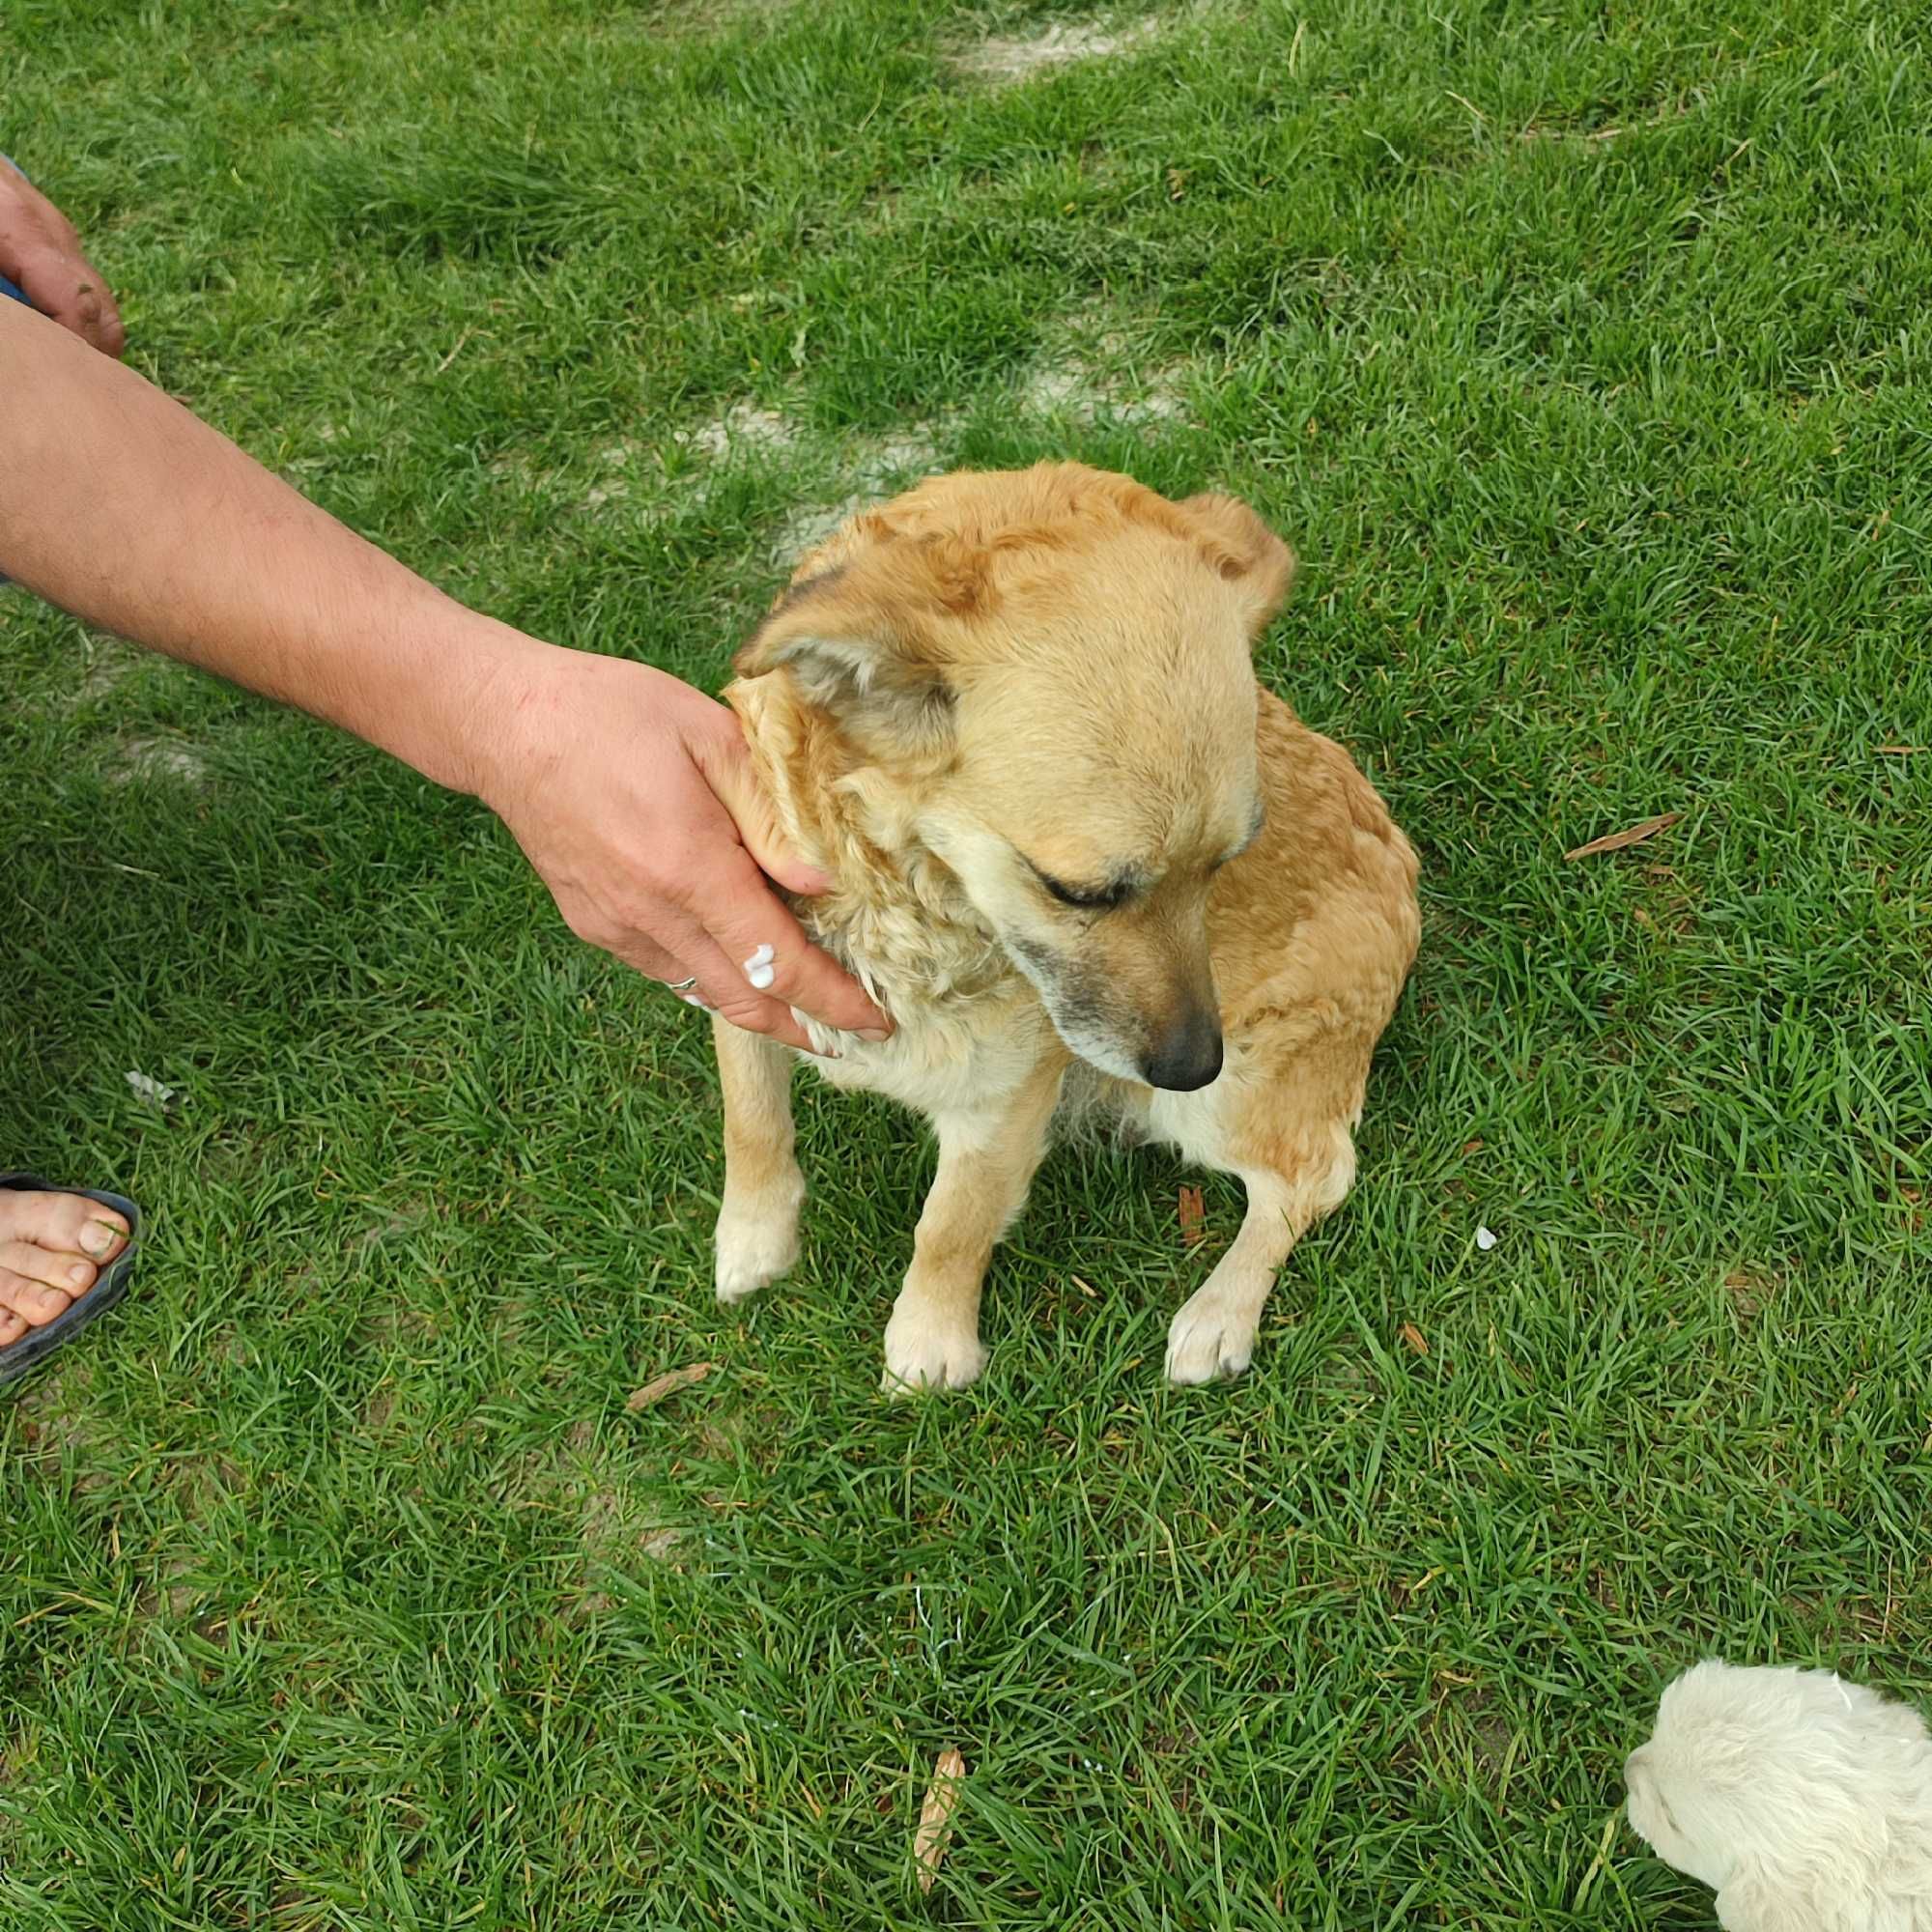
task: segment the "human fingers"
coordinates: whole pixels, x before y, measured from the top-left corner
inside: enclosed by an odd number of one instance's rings
[[[830,876],[802,857],[785,835],[770,796],[758,782],[741,732],[732,719],[716,733],[707,732],[693,748],[694,762],[736,826],[741,840],[760,869],[786,889],[810,895],[825,892],[832,883]]]
[[[12,182],[5,221],[0,221],[0,270],[23,290],[33,307],[102,352],[118,358],[125,348],[126,334],[120,312],[104,280],[83,252],[76,232],[53,205],[24,183]]]
[[[748,855],[740,854],[737,863],[725,862],[703,904],[689,903],[710,938],[731,965],[738,991],[769,996],[806,1013],[826,1027],[876,1041],[890,1037],[892,1024],[858,984],[828,953],[811,944],[796,919],[774,895]],[[727,1005],[712,993],[715,1003],[731,1017]]]

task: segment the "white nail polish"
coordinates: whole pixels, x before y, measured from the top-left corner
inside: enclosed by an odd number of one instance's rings
[[[701,995],[695,992],[686,992],[679,997],[688,1005],[702,1010],[710,1010],[710,1003]]]
[[[771,987],[775,980],[775,948],[769,944],[761,944],[744,963],[745,974],[753,987],[761,991]]]

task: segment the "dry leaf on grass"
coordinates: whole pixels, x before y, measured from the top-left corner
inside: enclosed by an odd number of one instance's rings
[[[662,1375],[634,1392],[627,1400],[627,1409],[636,1412],[655,1405],[678,1390],[703,1380],[717,1365],[705,1360]]]
[[[1923,747],[1901,744],[1889,744],[1875,748],[1880,755],[1913,755],[1924,751]]]
[[[1430,1352],[1429,1345],[1420,1331],[1414,1324],[1406,1321],[1401,1324],[1399,1331],[1402,1341],[1418,1356],[1427,1356]]]
[[[1597,838],[1566,852],[1564,856],[1567,861],[1621,850],[1643,841],[1677,823],[1683,816],[1682,811],[1671,811],[1642,822],[1625,830]]]
[[[1178,1212],[1183,1243],[1191,1247],[1198,1243],[1204,1236],[1205,1206],[1202,1189],[1189,1185],[1182,1185],[1179,1190]]]
[[[918,1882],[922,1892],[929,1892],[933,1886],[952,1833],[952,1815],[958,1803],[967,1768],[957,1748],[940,1753],[923,1802],[914,1846],[914,1859],[919,1867]]]

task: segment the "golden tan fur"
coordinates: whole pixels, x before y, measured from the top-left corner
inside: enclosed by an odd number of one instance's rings
[[[1255,683],[1250,652],[1293,581],[1293,554],[1242,503],[1210,496],[1174,504],[1123,477],[1060,465],[940,477],[845,526],[808,558],[744,651],[728,692],[787,833],[835,886],[796,908],[814,937],[850,965],[896,1022],[886,1043],[813,1034],[839,1058],[813,1063],[834,1083],[888,1093],[933,1121],[941,1159],[886,1337],[887,1386],[965,1385],[984,1365],[977,1325],[980,1283],[993,1244],[1022,1205],[1068,1075],[1141,1129],[1247,1182],[1249,1213],[1233,1246],[1172,1324],[1167,1372],[1186,1383],[1245,1370],[1273,1274],[1301,1232],[1347,1195],[1368,1065],[1418,944],[1414,854],[1350,759]],[[787,1051],[721,1023],[715,1028],[725,1103],[726,1174],[716,1258],[719,1295],[733,1301],[771,1282],[794,1261],[804,1182],[792,1154]]]

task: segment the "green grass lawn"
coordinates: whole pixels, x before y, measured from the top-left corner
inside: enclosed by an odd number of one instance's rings
[[[1919,9],[1802,0],[1627,6],[1226,0],[1142,16],[951,4],[8,0],[0,141],[65,204],[125,302],[132,360],[352,524],[506,620],[716,684],[793,548],[845,503],[936,467],[1079,456],[1168,490],[1244,493],[1300,548],[1304,577],[1261,655],[1267,680],[1358,754],[1425,858],[1425,946],[1373,1080],[1356,1193],[1286,1269],[1247,1380],[1181,1395],[1160,1381],[1165,1324],[1238,1222],[1237,1190],[1209,1181],[1206,1242],[1182,1247],[1173,1157],[1069,1150],[1050,1164],[988,1287],[989,1374],[969,1395],[896,1407],[877,1395],[879,1343],[931,1156],[910,1118],[813,1092],[800,1121],[813,1198],[797,1283],[725,1317],[707,1287],[720,1158],[708,1041],[682,1007],[573,942],[497,824],[360,747],[0,593],[0,1160],[128,1188],[154,1215],[135,1296],[0,1407],[0,1917],[9,1929],[409,1927],[1698,1928],[1712,1911],[1622,1826],[1620,1770],[1668,1675],[1700,1654],[1819,1664],[1932,1698],[1932,1179],[1931,46]],[[947,1863],[922,1897],[910,1847],[932,1762],[951,1746],[970,1766]],[[1566,863],[1566,849],[1665,811],[1679,822],[1629,851]],[[634,1414],[632,1389],[699,1360],[712,1375]],[[163,1110],[128,1091],[129,1068],[179,1090]]]

